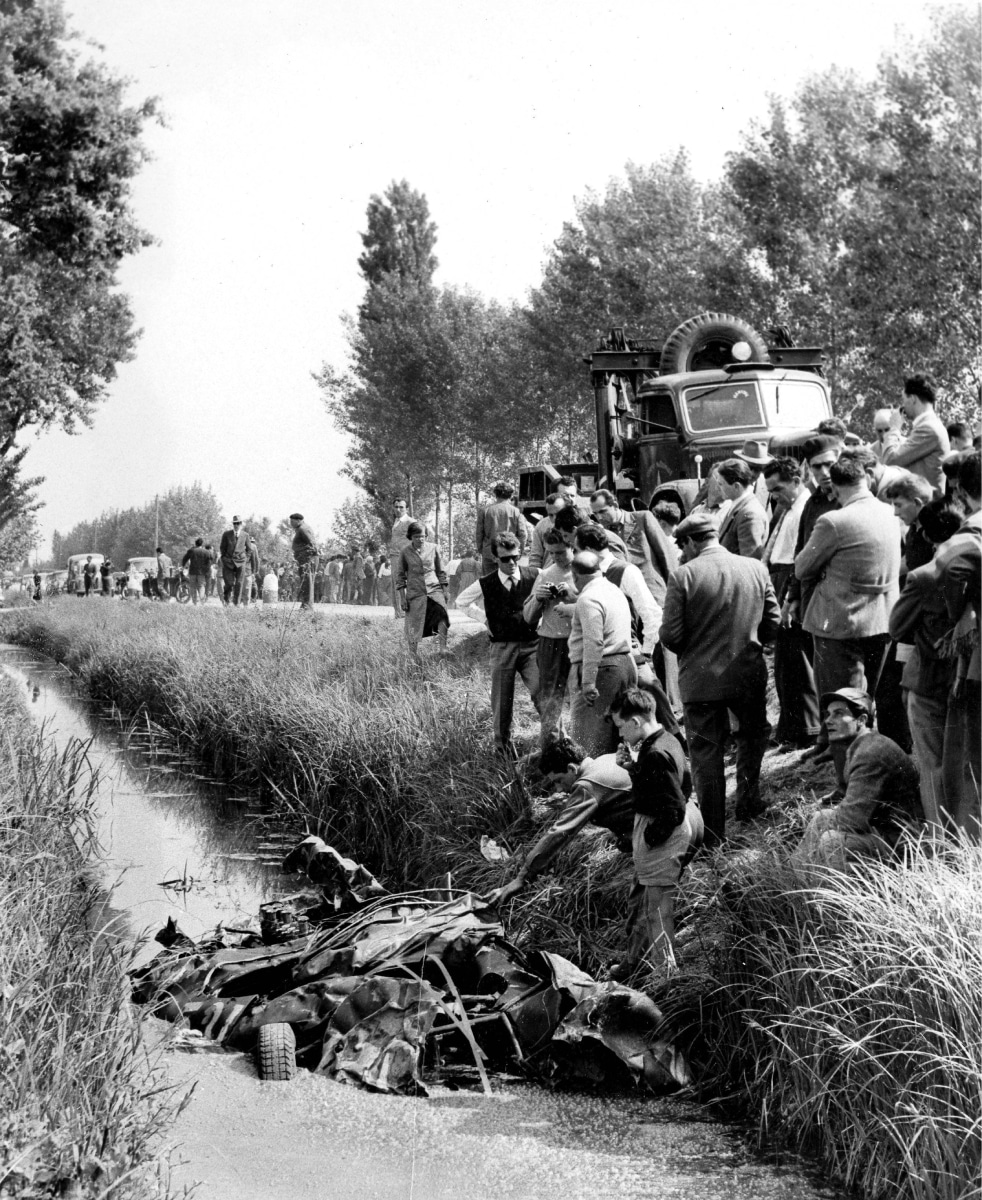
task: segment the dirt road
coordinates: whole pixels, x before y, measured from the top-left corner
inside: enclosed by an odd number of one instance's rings
[[[247,1056],[231,1053],[170,1051],[167,1065],[174,1082],[198,1081],[195,1095],[170,1136],[186,1161],[172,1176],[177,1184],[200,1183],[195,1200],[463,1200],[595,1200],[612,1196],[626,1200],[817,1200],[835,1195],[811,1183],[799,1168],[758,1161],[746,1152],[736,1131],[706,1118],[694,1105],[665,1100],[552,1093],[525,1083],[495,1084],[495,1096],[434,1088],[429,1099],[409,1099],[373,1094],[304,1072],[288,1084],[260,1083]]]

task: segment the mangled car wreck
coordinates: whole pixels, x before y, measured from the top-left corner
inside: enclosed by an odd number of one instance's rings
[[[636,1085],[655,1091],[673,1090],[689,1081],[685,1061],[661,1035],[662,1014],[645,994],[612,982],[598,983],[562,957],[542,951],[524,952],[508,942],[494,908],[470,892],[424,891],[390,896],[362,866],[342,856],[318,838],[309,837],[285,858],[284,871],[304,870],[314,889],[262,906],[260,932],[222,931],[194,945],[170,924],[157,938],[166,948],[134,975],[134,998],[158,1016],[186,1024],[219,1044],[254,1053],[262,1079],[289,1080],[300,1066],[379,1091],[426,1094],[425,1083],[466,1067],[489,1093],[488,1070],[507,1071],[550,1082],[577,1080],[609,1086]]]

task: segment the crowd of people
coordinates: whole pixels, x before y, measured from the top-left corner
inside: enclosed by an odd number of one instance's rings
[[[963,425],[941,423],[930,376],[906,379],[901,409],[878,412],[870,446],[834,417],[822,423],[795,457],[774,457],[760,441],[713,465],[691,512],[665,501],[648,511],[628,511],[603,487],[583,501],[572,479],[563,479],[546,501],[546,515],[530,528],[503,481],[494,485],[494,501],[479,516],[476,542],[481,574],[457,595],[457,607],[489,629],[493,738],[501,755],[516,757],[512,736],[515,689],[521,677],[540,718],[540,770],[569,789],[567,805],[498,897],[513,896],[585,822],[598,823],[632,844],[636,873],[626,973],[636,968],[643,946],[656,963],[671,959],[673,897],[683,865],[702,841],[711,847],[726,842],[726,755],[735,755],[735,821],[756,821],[769,807],[759,779],[766,752],[794,753],[829,765],[833,775],[796,853],[801,861],[845,867],[859,856],[894,856],[906,833],[979,838],[980,730],[979,626],[982,531],[979,440]],[[414,522],[395,578],[417,608],[409,643],[434,631],[445,651],[448,582],[426,529]],[[773,730],[766,711],[769,679],[776,691],[778,719]]]

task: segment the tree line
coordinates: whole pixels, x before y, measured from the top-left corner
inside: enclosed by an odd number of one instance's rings
[[[219,502],[210,488],[195,484],[173,488],[143,506],[120,510],[107,510],[94,520],[79,522],[66,533],[53,532],[51,559],[42,566],[53,569],[64,568],[69,555],[101,552],[121,568],[130,557],[153,555],[158,544],[178,563],[198,535],[217,549],[221,533],[228,527]],[[289,559],[293,533],[287,518],[275,525],[270,518],[250,516],[242,521],[256,544],[261,561],[281,562]]]
[[[360,309],[345,320],[350,362],[345,371],[326,363],[316,375],[329,413],[351,441],[345,471],[361,490],[362,524],[384,523],[392,497],[403,494],[417,513],[434,513],[443,542],[461,506],[473,509],[496,476],[514,477],[520,465],[574,460],[594,443],[593,396],[583,358],[615,324],[637,339],[660,340],[684,319],[706,309],[736,313],[763,330],[784,325],[799,344],[824,346],[835,411],[859,432],[870,432],[872,411],[897,399],[905,374],[927,370],[939,380],[946,416],[975,414],[982,394],[980,331],[980,37],[974,9],[938,9],[925,41],[901,40],[868,80],[835,68],[806,80],[791,99],[772,98],[769,112],[728,156],[719,182],[697,181],[684,148],[649,165],[632,164],[602,192],[586,192],[548,252],[542,279],[522,304],[499,305],[466,288],[435,285],[437,228],[424,195],[402,180],[370,199],[359,267],[367,287]]]

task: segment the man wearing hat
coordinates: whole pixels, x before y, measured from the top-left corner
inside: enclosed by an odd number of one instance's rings
[[[828,711],[825,720],[831,744],[844,752],[843,789],[826,800],[838,799],[832,806],[813,815],[795,855],[802,862],[826,864],[841,869],[851,860],[865,856],[891,858],[904,831],[916,834],[923,820],[916,769],[911,759],[889,738],[871,730],[873,703],[868,692],[848,686],[821,695],[822,705]]]
[[[768,449],[768,441],[752,439],[744,442],[740,451],[735,451],[733,457],[740,459],[750,467],[754,476],[754,494],[762,506],[766,508],[768,501],[767,491],[763,480],[763,469],[774,460]]]
[[[292,552],[297,564],[299,583],[299,596],[302,610],[312,611],[314,599],[314,580],[319,560],[319,553],[314,533],[299,512],[290,515],[289,521],[294,533]]]
[[[757,559],[730,554],[720,546],[712,517],[700,513],[682,521],[675,532],[684,562],[669,579],[660,634],[664,646],[679,656],[679,684],[695,788],[705,820],[707,846],[719,843],[725,836],[725,797],[724,748],[730,733],[730,713],[738,718],[736,818],[747,822],[765,809],[759,790],[760,768],[769,728],[766,716],[767,672],[761,643],[772,639],[781,615],[768,571]]]
[[[247,558],[251,558],[252,546],[250,535],[243,527],[240,516],[236,515],[232,519],[232,528],[225,531],[220,541],[219,556],[222,572],[223,586],[222,603],[227,606],[230,599],[236,607],[240,602]]]
[[[497,564],[493,549],[493,543],[496,536],[503,533],[513,534],[518,540],[520,558],[525,552],[528,527],[521,511],[512,503],[514,488],[501,480],[492,485],[495,501],[478,513],[476,528],[477,553],[482,558],[482,576],[495,572]]]

